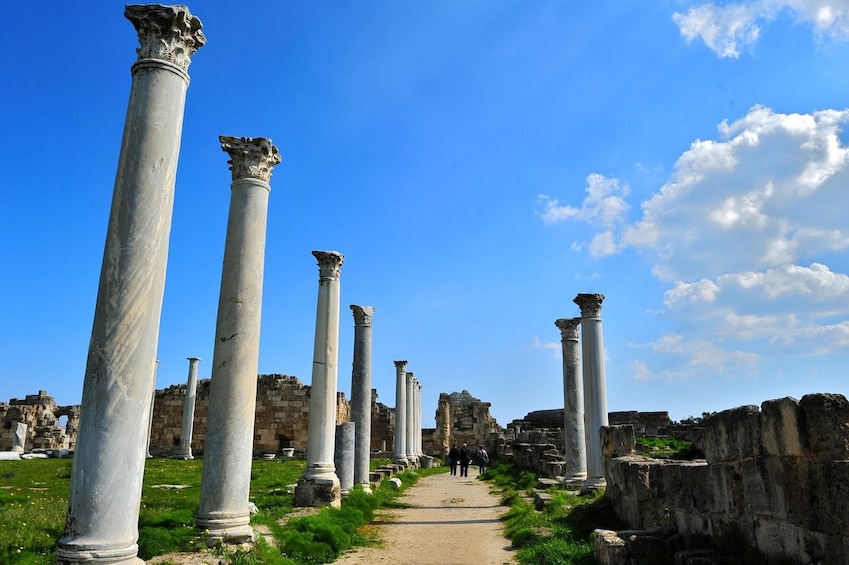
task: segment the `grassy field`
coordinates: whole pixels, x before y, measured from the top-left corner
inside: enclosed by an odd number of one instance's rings
[[[260,510],[252,518],[252,523],[268,525],[282,549],[260,542],[253,553],[217,551],[233,563],[252,564],[320,563],[332,561],[337,555],[352,545],[369,542],[357,531],[370,520],[375,509],[382,506],[391,506],[400,492],[385,484],[371,497],[356,492],[344,500],[342,509],[324,509],[317,515],[291,520],[283,527],[277,522],[292,510],[293,494],[287,486],[295,483],[303,473],[305,464],[303,460],[273,461],[254,460],[252,467],[250,498]],[[65,459],[37,460],[0,462],[0,563],[12,565],[48,565],[55,562],[55,543],[63,533],[72,461]],[[143,559],[166,553],[201,550],[206,544],[195,528],[195,516],[199,503],[202,460],[183,461],[167,459],[150,459],[146,465],[139,520],[139,556]],[[404,472],[400,476],[403,482],[402,490],[415,482],[419,475]],[[446,471],[445,467],[418,472],[422,475]],[[373,461],[374,466],[385,461]]]

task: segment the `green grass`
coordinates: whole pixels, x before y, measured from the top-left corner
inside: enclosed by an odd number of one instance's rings
[[[282,565],[329,562],[351,546],[370,543],[360,530],[372,519],[376,508],[402,506],[397,497],[421,476],[448,471],[445,467],[401,473],[402,486],[400,491],[386,481],[369,497],[358,488],[343,500],[341,509],[324,508],[317,515],[293,519],[281,526],[278,522],[293,510],[294,495],[288,486],[297,482],[304,472],[305,462],[301,460],[277,461],[254,460],[252,464],[250,498],[260,511],[252,517],[252,524],[263,524],[269,528],[280,549],[268,540],[259,540],[251,551],[234,551],[225,547],[215,549],[218,555],[236,565]],[[71,459],[47,459],[26,461],[3,461],[0,467],[0,563],[12,565],[50,565],[55,562],[56,541],[62,536],[70,483]],[[150,459],[146,464],[139,518],[139,557],[146,559],[166,553],[205,550],[205,541],[196,529],[195,516],[199,504],[202,460]],[[375,465],[385,464],[389,460],[379,460]]]
[[[483,476],[484,480],[491,481],[501,493],[503,503],[511,507],[503,517],[506,535],[517,550],[517,558],[520,563],[537,565],[560,564],[588,565],[594,563],[590,536],[593,530],[600,527],[615,529],[622,526],[613,514],[612,509],[601,492],[579,496],[557,487],[552,487],[544,491],[552,496],[552,500],[543,511],[537,511],[528,499],[537,483],[537,477],[532,473],[520,470],[507,463],[494,463]]]
[[[657,449],[650,452],[643,453],[653,458],[682,459],[690,460],[698,458],[704,458],[704,452],[688,441],[680,440],[670,437],[657,437],[651,436],[636,438],[635,443],[646,447],[652,447]]]

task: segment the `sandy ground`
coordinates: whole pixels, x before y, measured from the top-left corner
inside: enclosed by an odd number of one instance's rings
[[[509,540],[503,537],[503,525],[498,518],[508,510],[499,504],[498,497],[489,493],[488,485],[477,479],[477,469],[471,466],[468,479],[443,473],[420,479],[416,485],[407,490],[401,500],[412,507],[382,511],[370,527],[380,541],[374,546],[356,548],[338,559],[334,564],[440,565],[444,564],[467,563],[479,565],[502,565],[515,563]],[[177,565],[223,565],[224,561],[208,553],[166,554],[147,561],[148,565],[167,563]]]
[[[356,548],[338,559],[335,564],[373,564],[390,563],[400,565],[413,564],[417,565],[466,563],[482,565],[498,565],[515,563],[509,540],[503,537],[503,525],[498,518],[508,510],[499,504],[498,497],[489,493],[488,485],[476,479],[476,469],[470,467],[469,478],[444,474],[432,475],[422,479],[405,493],[401,501],[411,504],[411,508],[392,510],[381,515],[374,523],[377,528],[380,544],[374,547]]]

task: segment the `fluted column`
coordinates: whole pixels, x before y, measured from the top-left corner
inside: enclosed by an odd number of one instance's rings
[[[394,440],[393,462],[397,464],[407,465],[409,462],[407,458],[406,438],[407,434],[406,430],[407,426],[407,388],[406,367],[407,361],[394,361],[396,369],[396,398],[395,417]]]
[[[371,431],[372,375],[372,322],[375,308],[368,306],[350,305],[353,315],[355,324],[352,379],[350,408],[351,418],[355,425],[354,484],[360,484],[366,492],[371,492],[369,477]]]
[[[413,372],[407,372],[406,375],[406,433],[406,457],[409,462],[415,466],[418,462],[418,458],[415,452],[415,436],[414,405],[415,391],[414,393],[415,381]]]
[[[603,467],[600,434],[600,427],[608,425],[608,419],[602,326],[600,315],[604,294],[578,294],[574,301],[580,307],[581,315],[584,397],[586,425],[585,435],[586,439],[587,478],[584,484],[584,489],[594,489],[606,487]]]
[[[310,401],[307,455],[307,467],[295,490],[295,506],[322,506],[329,505],[337,507],[341,505],[340,481],[335,472],[334,449],[336,421],[338,365],[338,350],[340,299],[340,276],[344,255],[335,251],[312,251],[317,259],[320,273]]]
[[[152,458],[150,451],[150,446],[152,430],[152,425],[155,406],[155,391],[156,393],[155,385],[160,361],[156,359],[153,374],[154,386],[151,395],[151,403],[148,422],[147,435],[147,439],[146,458]]]
[[[146,434],[154,385],[154,375],[177,166],[191,55],[205,43],[200,21],[183,6],[127,5],[124,14],[137,29],[140,45],[138,59],[132,68],[132,82],[111,207],[82,394],[81,417],[70,487],[67,518],[63,537],[58,541],[57,562],[61,564],[80,563],[138,564],[138,515],[147,444]]]
[[[566,463],[564,471],[564,483],[581,485],[587,476],[584,412],[584,399],[578,329],[581,323],[581,318],[557,319],[554,323],[561,333],[564,400],[564,458]]]
[[[191,357],[187,358],[189,362],[189,368],[183,414],[181,436],[180,452],[176,458],[187,460],[194,459],[191,446],[196,398],[198,368],[199,358]]]
[[[269,182],[273,167],[282,161],[279,152],[270,139],[219,136],[221,147],[228,155],[232,175],[231,192],[211,375],[200,504],[196,522],[199,529],[208,531],[208,542],[240,543],[254,539],[249,523],[249,495],[255,412],[268,200],[271,188]]]

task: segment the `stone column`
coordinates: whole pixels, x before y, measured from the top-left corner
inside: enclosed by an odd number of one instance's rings
[[[268,199],[271,190],[269,182],[273,167],[282,161],[279,152],[269,139],[220,136],[221,148],[228,154],[232,180],[211,375],[200,501],[196,524],[200,530],[208,530],[208,542],[242,543],[253,539],[253,532],[249,524],[249,497],[255,414]]]
[[[581,323],[581,318],[557,319],[554,323],[561,333],[564,398],[564,435],[565,439],[564,456],[566,463],[564,471],[564,483],[571,485],[581,486],[587,477],[584,413],[584,399],[578,329]]]
[[[146,458],[152,458],[150,451],[150,446],[152,430],[152,426],[155,404],[155,396],[156,390],[155,385],[160,361],[156,360],[153,373],[154,386],[151,395],[151,401],[147,432],[147,438]]]
[[[82,394],[80,425],[71,479],[67,518],[63,537],[58,541],[57,562],[61,564],[80,563],[138,564],[138,515],[146,451],[146,431],[154,382],[153,369],[156,358],[177,164],[191,55],[205,43],[200,21],[183,6],[153,5],[127,5],[124,13],[137,30],[140,43],[137,62],[132,66],[132,82],[113,195]]]
[[[416,404],[417,424],[417,452],[419,456],[424,455],[423,451],[422,424],[422,414],[421,405],[422,393],[421,395],[422,385],[417,381],[416,399],[417,398]]]
[[[355,422],[347,422],[336,425],[335,434],[334,462],[337,475],[339,479],[341,491],[342,495],[347,495],[354,485],[354,474],[356,431],[356,426]]]
[[[448,394],[444,393],[440,393],[438,401],[437,411],[436,415],[439,446],[443,459],[446,459],[451,446],[450,429],[451,416],[450,409],[450,403]]]
[[[312,251],[318,261],[320,274],[311,387],[307,455],[307,467],[295,490],[295,506],[341,506],[340,482],[335,472],[334,449],[337,405],[338,342],[340,286],[340,272],[345,256],[335,251]]]
[[[603,467],[600,434],[601,426],[608,426],[608,419],[602,327],[600,313],[604,295],[600,294],[578,294],[574,301],[581,309],[581,322],[585,416],[586,427],[585,434],[586,440],[587,478],[584,484],[585,491],[606,487]]]
[[[396,397],[395,418],[394,441],[393,462],[397,464],[408,465],[406,442],[407,432],[406,433],[407,417],[407,381],[405,368],[408,361],[394,361],[396,369]]]
[[[406,456],[409,463],[417,466],[418,458],[415,452],[415,440],[414,401],[415,395],[414,391],[415,385],[415,380],[413,372],[406,372],[406,426]]]
[[[15,431],[13,435],[13,441],[11,451],[21,453],[25,452],[25,447],[28,427],[26,423],[22,422],[15,422]]]
[[[181,436],[180,454],[176,458],[187,460],[193,459],[191,444],[192,440],[193,425],[196,397],[198,368],[199,358],[189,357],[188,360],[190,364],[189,368],[183,414]]]
[[[372,373],[372,322],[375,309],[369,306],[350,305],[355,323],[352,383],[351,391],[350,414],[351,419],[355,424],[355,437],[354,484],[360,484],[366,492],[370,493],[369,469],[370,459],[372,391],[371,387]]]

